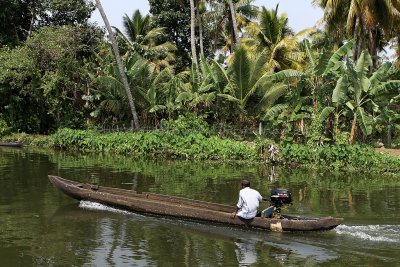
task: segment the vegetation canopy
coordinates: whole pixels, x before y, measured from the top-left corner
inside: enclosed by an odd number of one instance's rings
[[[123,29],[107,27],[107,35],[102,28],[87,22],[92,12],[101,6],[101,1],[72,0],[58,1],[16,1],[0,2],[0,136],[12,133],[54,134],[57,146],[87,150],[108,150],[150,155],[162,154],[177,158],[222,159],[258,159],[270,146],[279,147],[281,159],[287,162],[322,164],[353,164],[357,166],[376,160],[368,148],[383,147],[400,148],[400,74],[399,69],[400,1],[309,1],[323,9],[324,14],[321,25],[295,33],[288,25],[291,18],[281,12],[278,5],[271,9],[255,6],[253,1],[149,0],[150,14],[142,14],[137,10],[122,17]],[[364,161],[352,155],[357,150],[370,159]],[[382,53],[390,48],[395,57],[389,59]],[[98,131],[111,131],[110,135],[99,135]],[[136,132],[121,134],[120,130]]]

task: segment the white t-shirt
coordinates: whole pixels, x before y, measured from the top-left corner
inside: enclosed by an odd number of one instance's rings
[[[244,187],[246,188],[241,189],[239,193],[239,199],[237,205],[237,207],[239,210],[236,215],[246,219],[251,219],[255,217],[256,216],[259,205],[259,204],[262,200],[262,197],[259,192],[249,187]]]

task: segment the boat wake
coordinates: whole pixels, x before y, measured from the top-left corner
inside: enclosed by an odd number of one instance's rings
[[[400,243],[400,225],[345,225],[341,225],[334,229],[338,235],[345,235],[365,240],[377,242],[381,242]]]
[[[87,201],[80,201],[79,206],[80,208],[89,210],[106,211],[115,213],[126,214],[132,214],[131,212],[119,209],[114,208],[98,203]]]

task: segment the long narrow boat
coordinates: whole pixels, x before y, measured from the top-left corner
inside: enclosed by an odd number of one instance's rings
[[[325,217],[319,217],[315,218],[296,216],[288,216],[284,215],[280,218],[269,218],[257,217],[251,220],[244,220],[237,217],[233,219],[229,217],[234,207],[226,205],[219,204],[173,196],[169,196],[151,193],[140,193],[130,190],[106,187],[73,181],[67,180],[57,176],[48,175],[54,186],[69,196],[75,199],[95,202],[135,212],[158,216],[167,216],[184,219],[250,228],[266,229],[273,231],[309,231],[328,230],[334,228],[343,222],[343,218]]]
[[[0,146],[15,147],[22,147],[23,145],[23,143],[17,142],[0,142]]]

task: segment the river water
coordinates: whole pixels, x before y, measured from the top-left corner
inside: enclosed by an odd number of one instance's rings
[[[155,161],[131,159],[123,156],[92,154],[70,154],[61,152],[0,147],[0,266],[184,266],[400,266],[400,179],[389,176],[375,176],[367,174],[332,173],[295,169],[272,169],[261,166],[249,166],[229,163],[195,163],[188,161]],[[288,188],[292,193],[294,204],[285,209],[286,213],[316,216],[332,216],[345,218],[344,224],[330,231],[303,233],[278,233],[244,230],[221,226],[146,216],[89,202],[78,202],[57,191],[46,178],[48,174],[58,175],[68,179],[108,186],[181,196],[232,205],[236,204],[240,181],[244,176],[252,182],[252,186],[268,197],[272,188]]]

